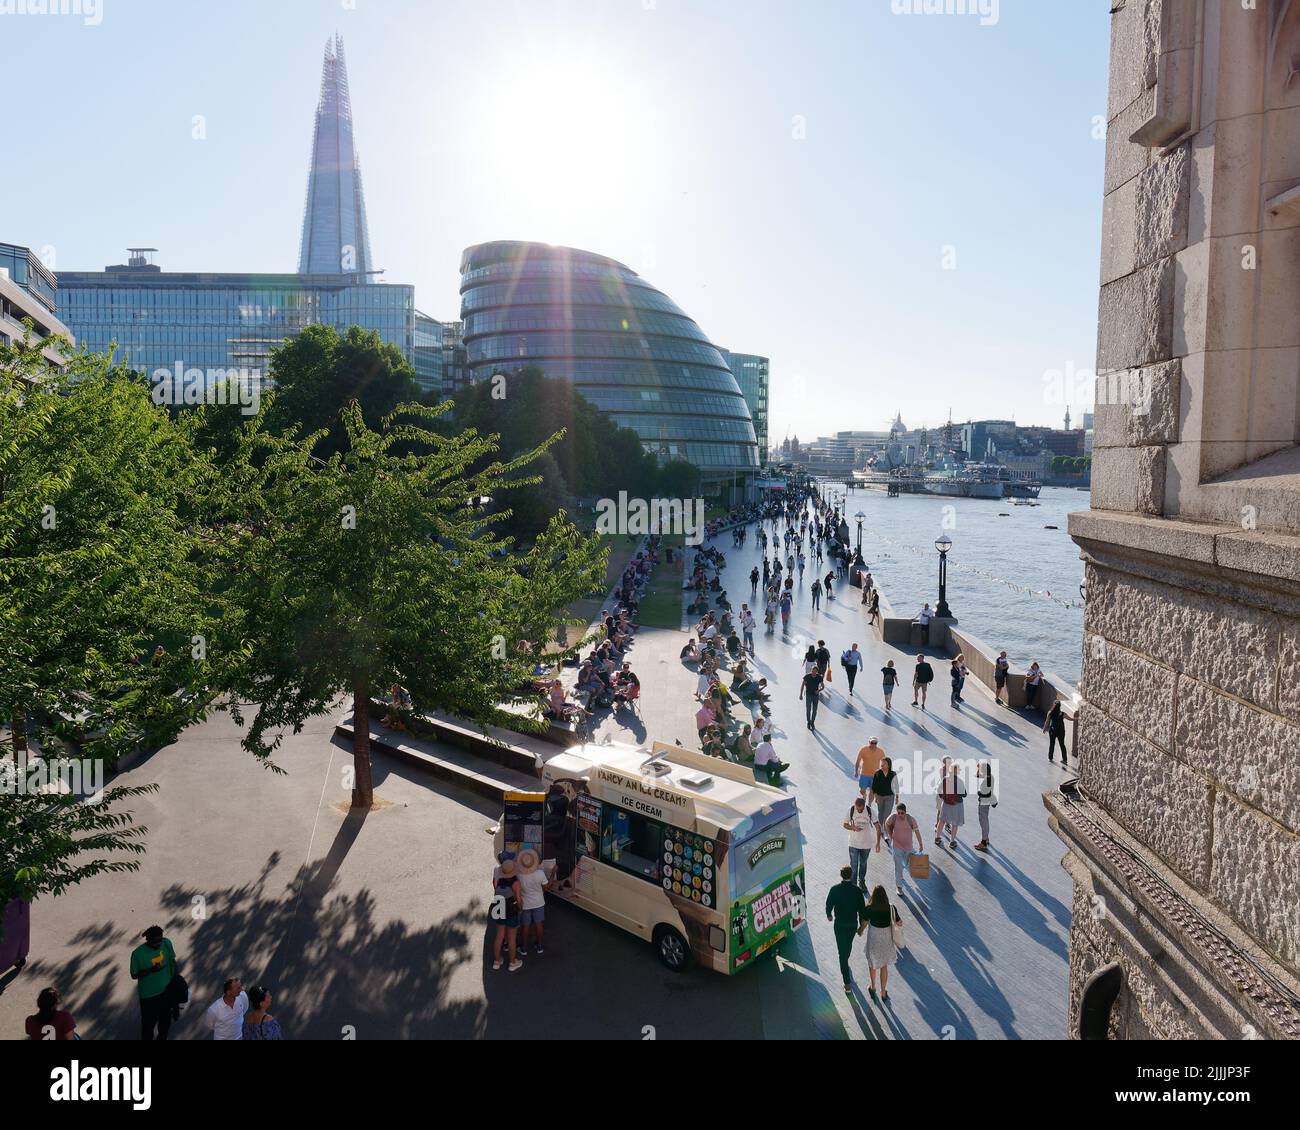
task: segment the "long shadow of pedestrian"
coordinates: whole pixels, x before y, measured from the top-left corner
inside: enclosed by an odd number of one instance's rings
[[[933,735],[925,726],[919,725],[909,717],[896,711],[884,711],[869,704],[864,703],[864,707],[867,713],[873,716],[887,726],[905,733],[909,730],[926,739],[941,749],[947,748],[945,744]]]
[[[825,756],[847,777],[852,780],[854,765],[835,745],[819,731],[814,731],[813,736]]]
[[[973,877],[1005,911],[1009,920],[1036,942],[1063,960],[1068,961],[1068,946],[1063,938],[1051,928],[1045,915],[1018,890],[989,860],[982,857],[970,860],[961,852],[957,858],[957,863]],[[1068,930],[1068,916],[1065,922],[1057,920],[1057,924]]]
[[[1044,890],[1013,863],[1009,857],[996,849],[991,848],[990,853],[1027,892],[1048,911],[1055,920],[1068,930],[1072,919],[1072,912],[1070,908]]]
[[[925,965],[912,955],[911,950],[903,949],[898,955],[894,977],[902,980],[916,997],[917,1010],[928,1029],[941,1038],[947,1035],[945,1028],[952,1027],[955,1039],[976,1039],[976,1032],[968,1017],[955,1000],[929,972]]]
[[[931,913],[929,919],[918,916],[917,922],[932,941],[935,951],[948,965],[954,977],[984,1014],[998,1023],[1005,1038],[1018,1038],[1013,1026],[1014,1009],[986,968],[993,955],[974,922],[956,897],[956,890],[943,868],[932,865],[929,878],[928,903]]]
[[[1000,739],[1014,746],[1028,746],[1028,740],[1018,731],[995,715],[990,715],[967,703],[963,703],[963,712],[980,720],[990,732]]]
[[[984,752],[988,752],[987,747],[981,739],[971,732],[954,725],[932,714],[930,719],[936,726],[962,741],[969,746]]]

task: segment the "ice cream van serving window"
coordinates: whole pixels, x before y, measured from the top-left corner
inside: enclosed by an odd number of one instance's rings
[[[606,802],[602,806],[600,860],[605,863],[658,884],[661,876],[661,843],[666,825],[641,814],[628,811]]]
[[[642,814],[626,810],[604,802],[601,824],[601,861],[659,885],[667,892],[691,900],[709,909],[715,906],[714,842],[705,835],[688,832]]]

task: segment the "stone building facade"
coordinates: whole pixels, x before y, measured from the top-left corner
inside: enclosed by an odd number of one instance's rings
[[[1070,530],[1087,563],[1079,780],[1044,798],[1074,882],[1070,988],[1073,1037],[1079,1036],[1081,1009],[1114,1038],[1300,1038],[1300,296],[1300,0],[1112,0],[1092,508],[1071,518]]]

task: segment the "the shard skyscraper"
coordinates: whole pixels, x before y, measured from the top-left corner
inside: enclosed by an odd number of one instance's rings
[[[372,266],[361,176],[355,145],[347,74],[342,38],[337,36],[326,44],[314,135],[300,250],[299,273],[320,275],[333,274],[357,275],[362,282],[372,282]]]

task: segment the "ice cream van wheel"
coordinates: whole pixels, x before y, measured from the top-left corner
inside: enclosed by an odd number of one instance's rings
[[[671,971],[677,973],[683,972],[690,965],[690,950],[685,938],[674,928],[665,924],[655,927],[652,940],[661,962]]]

